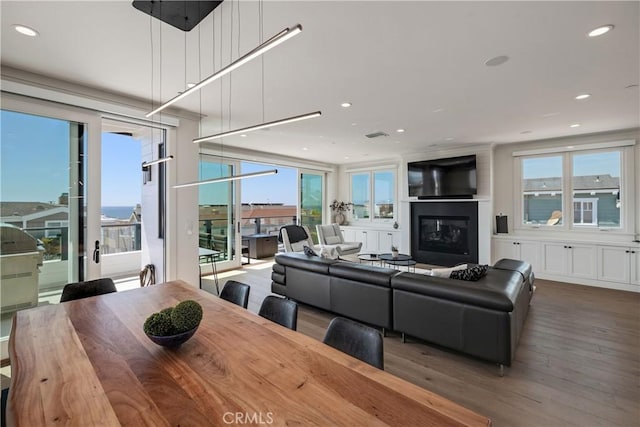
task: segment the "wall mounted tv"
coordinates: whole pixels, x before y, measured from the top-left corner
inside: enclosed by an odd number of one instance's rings
[[[408,163],[408,182],[409,196],[421,199],[454,198],[472,198],[477,192],[476,155],[468,155],[459,157],[436,159]]]

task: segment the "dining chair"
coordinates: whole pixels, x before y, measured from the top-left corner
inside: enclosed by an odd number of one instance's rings
[[[117,292],[114,282],[111,278],[101,278],[99,279],[68,284],[64,286],[60,300],[60,302],[63,302],[80,299],[110,293]]]
[[[381,333],[375,329],[352,320],[340,317],[336,317],[330,323],[327,329],[323,342],[328,345],[380,369],[384,369],[383,340]]]
[[[297,303],[291,300],[270,295],[266,297],[263,301],[258,314],[263,317],[288,328],[295,331],[297,328],[297,317],[298,307]]]
[[[220,293],[219,297],[240,306],[246,309],[248,305],[248,302],[250,290],[250,286],[246,284],[232,280],[228,280]]]

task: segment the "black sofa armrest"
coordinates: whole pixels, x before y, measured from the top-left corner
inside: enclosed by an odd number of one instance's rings
[[[489,269],[486,276],[475,282],[470,282],[447,278],[436,277],[413,273],[402,273],[395,276],[391,279],[392,288],[396,289],[467,304],[507,312],[513,311],[515,302],[524,283],[520,273],[507,270]]]

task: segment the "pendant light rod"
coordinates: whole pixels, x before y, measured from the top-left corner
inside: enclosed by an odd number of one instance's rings
[[[272,175],[278,173],[277,168],[272,170],[264,171],[224,177],[207,180],[175,185],[174,184],[173,188],[181,188],[222,182],[231,181],[262,176]]]
[[[258,130],[266,128],[294,122],[318,117],[322,115],[321,111],[317,111],[310,113],[291,117],[248,127],[212,135],[194,139],[192,143],[198,143],[218,139],[229,136]]]
[[[163,158],[161,158],[151,161],[147,162],[143,162],[142,165],[143,170],[144,170],[150,166],[157,164],[166,162],[173,159],[173,155],[170,155]]]
[[[267,51],[298,34],[302,31],[302,26],[298,24],[293,27],[285,29],[234,62],[203,80],[187,90],[181,93],[154,110],[146,114],[147,118],[163,110],[169,106],[202,88],[208,84],[231,72],[244,64],[261,55]]]

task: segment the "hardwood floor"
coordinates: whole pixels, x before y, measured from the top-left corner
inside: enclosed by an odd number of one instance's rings
[[[408,381],[437,393],[491,418],[494,426],[614,426],[640,426],[640,294],[541,280],[536,280],[537,288],[512,367],[501,378],[495,365],[445,350],[417,340],[402,343],[398,334],[390,333],[385,339],[385,370]],[[220,273],[220,285],[230,278],[251,284],[249,310],[257,312],[264,297],[270,294],[271,260],[257,262],[240,270]],[[298,331],[321,341],[332,314],[307,306],[299,306]],[[205,278],[204,287],[211,290],[211,282]]]

